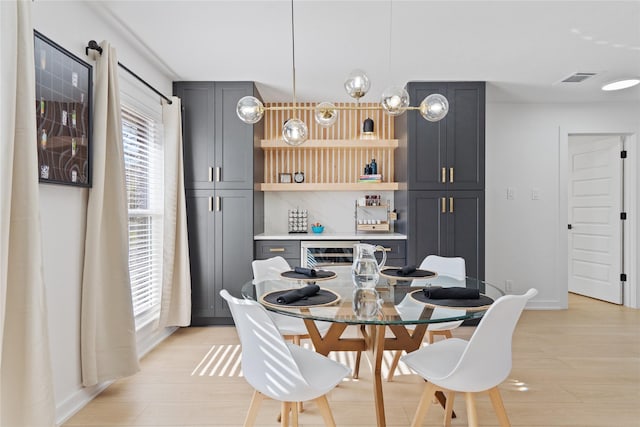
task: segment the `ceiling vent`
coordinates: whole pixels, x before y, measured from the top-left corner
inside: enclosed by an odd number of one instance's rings
[[[587,79],[592,77],[596,75],[598,73],[591,73],[577,72],[560,81],[559,83],[580,83]]]

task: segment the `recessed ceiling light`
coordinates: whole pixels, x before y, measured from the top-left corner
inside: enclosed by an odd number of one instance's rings
[[[634,78],[632,79],[628,79],[615,81],[604,85],[602,88],[603,91],[612,91],[624,89],[632,87],[640,83],[640,79]]]

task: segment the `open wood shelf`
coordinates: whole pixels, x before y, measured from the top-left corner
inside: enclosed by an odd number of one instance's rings
[[[384,183],[266,183],[258,184],[258,190],[261,191],[394,191],[399,189],[399,184],[395,182]]]
[[[398,140],[396,139],[389,140],[371,139],[345,140],[347,139],[334,139],[332,140],[308,140],[300,146],[291,146],[287,144],[282,140],[262,140],[260,146],[262,149],[291,149],[314,148],[398,148]]]

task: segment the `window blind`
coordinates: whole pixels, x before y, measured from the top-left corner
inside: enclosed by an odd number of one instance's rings
[[[163,213],[163,154],[160,133],[160,122],[123,103],[122,110],[123,140],[129,223],[129,263],[133,308],[137,326],[141,326],[146,320],[157,316],[160,302],[162,275]]]

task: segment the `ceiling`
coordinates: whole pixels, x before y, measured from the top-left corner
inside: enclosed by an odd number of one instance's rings
[[[604,92],[599,89],[605,83],[620,77],[640,76],[640,1],[328,1],[294,0],[296,90],[298,101],[352,101],[344,91],[343,82],[351,70],[358,68],[366,71],[372,83],[371,90],[363,101],[377,102],[383,90],[392,85],[402,86],[409,81],[487,81],[487,101],[492,102],[577,102],[640,101],[640,87],[616,92]],[[292,63],[291,2],[287,0],[270,1],[111,1],[91,2],[91,7],[131,39],[134,46],[172,80],[254,80],[265,101],[292,101]],[[575,72],[591,72],[597,75],[581,83],[558,83]]]

